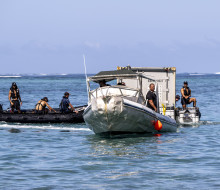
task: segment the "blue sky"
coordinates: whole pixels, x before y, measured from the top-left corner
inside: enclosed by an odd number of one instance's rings
[[[82,54],[86,54],[86,60],[88,73],[95,73],[101,70],[112,70],[119,66],[162,67],[173,66],[177,67],[177,73],[186,72],[211,73],[220,72],[220,0],[214,0],[209,1],[205,0],[150,0],[82,0],[78,1],[72,0],[0,0],[0,74],[13,73],[84,73]]]

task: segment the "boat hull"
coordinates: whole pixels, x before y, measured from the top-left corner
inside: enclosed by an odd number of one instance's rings
[[[110,132],[119,133],[152,133],[171,132],[175,132],[177,128],[176,121],[172,119],[157,113],[153,111],[145,106],[123,98],[121,97],[108,97],[102,98],[101,97],[92,100],[90,105],[85,109],[83,116],[86,123],[92,131],[97,134],[102,133]],[[162,129],[159,131],[156,130],[154,125],[157,120],[160,120],[162,124]]]
[[[13,114],[9,112],[5,111],[4,110],[1,114],[0,112],[0,121],[10,122],[23,123],[80,123],[84,122],[83,115],[83,114],[85,107],[80,107],[76,108],[78,111],[77,115],[75,112],[71,113],[68,113],[64,114],[59,112],[59,109],[56,109],[57,113],[40,114],[34,113],[34,111],[30,110],[20,110],[22,111],[20,114],[16,113]]]

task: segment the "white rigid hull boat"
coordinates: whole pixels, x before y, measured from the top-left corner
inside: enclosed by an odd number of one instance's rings
[[[92,91],[89,90],[89,102],[88,106],[85,110],[83,116],[86,123],[92,131],[97,134],[102,133],[110,132],[115,133],[144,133],[148,132],[150,133],[171,132],[176,131],[177,127],[176,121],[173,119],[156,112],[145,106],[146,104],[145,98],[142,96],[141,88],[133,89],[126,86],[118,85],[113,86],[108,86],[100,87]],[[90,77],[88,81],[92,81],[96,82],[102,80],[110,81],[116,79],[121,82],[125,78],[136,80],[141,83],[142,75],[135,73],[131,71],[122,71],[124,70],[115,72],[111,71],[103,74],[101,73],[93,77]],[[155,125],[159,119],[162,124],[162,129],[156,131]],[[138,86],[143,86],[139,84]]]

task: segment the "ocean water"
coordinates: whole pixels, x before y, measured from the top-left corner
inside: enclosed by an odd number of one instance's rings
[[[202,116],[200,125],[190,126],[180,126],[177,132],[173,133],[165,133],[160,136],[144,135],[128,135],[108,137],[102,137],[95,135],[89,130],[85,124],[36,124],[0,123],[0,189],[121,189],[220,189],[220,143],[219,139],[220,131],[220,111],[218,110],[220,103],[220,75],[181,75],[177,77],[177,93],[179,93],[183,81],[187,80],[192,91],[192,96],[196,96]],[[70,100],[72,104],[76,106],[86,104],[87,100],[85,79],[83,75],[58,75],[54,76],[23,76],[14,78],[8,77],[0,77],[0,104],[1,102],[6,110],[9,106],[8,99],[8,93],[11,83],[15,81],[20,89],[21,95],[23,102],[23,109],[28,108],[33,108],[39,99],[45,96],[49,97],[49,104],[53,107],[58,107],[59,103],[64,92],[67,91],[71,93]],[[21,133],[11,133],[10,128],[16,128],[20,129]]]

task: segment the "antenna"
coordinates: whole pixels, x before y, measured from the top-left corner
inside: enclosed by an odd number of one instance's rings
[[[85,71],[86,83],[87,89],[88,101],[89,103],[89,97],[88,92],[89,94],[89,89],[87,80],[88,76],[87,78],[87,73],[86,64],[85,55],[83,53],[84,66]]]

